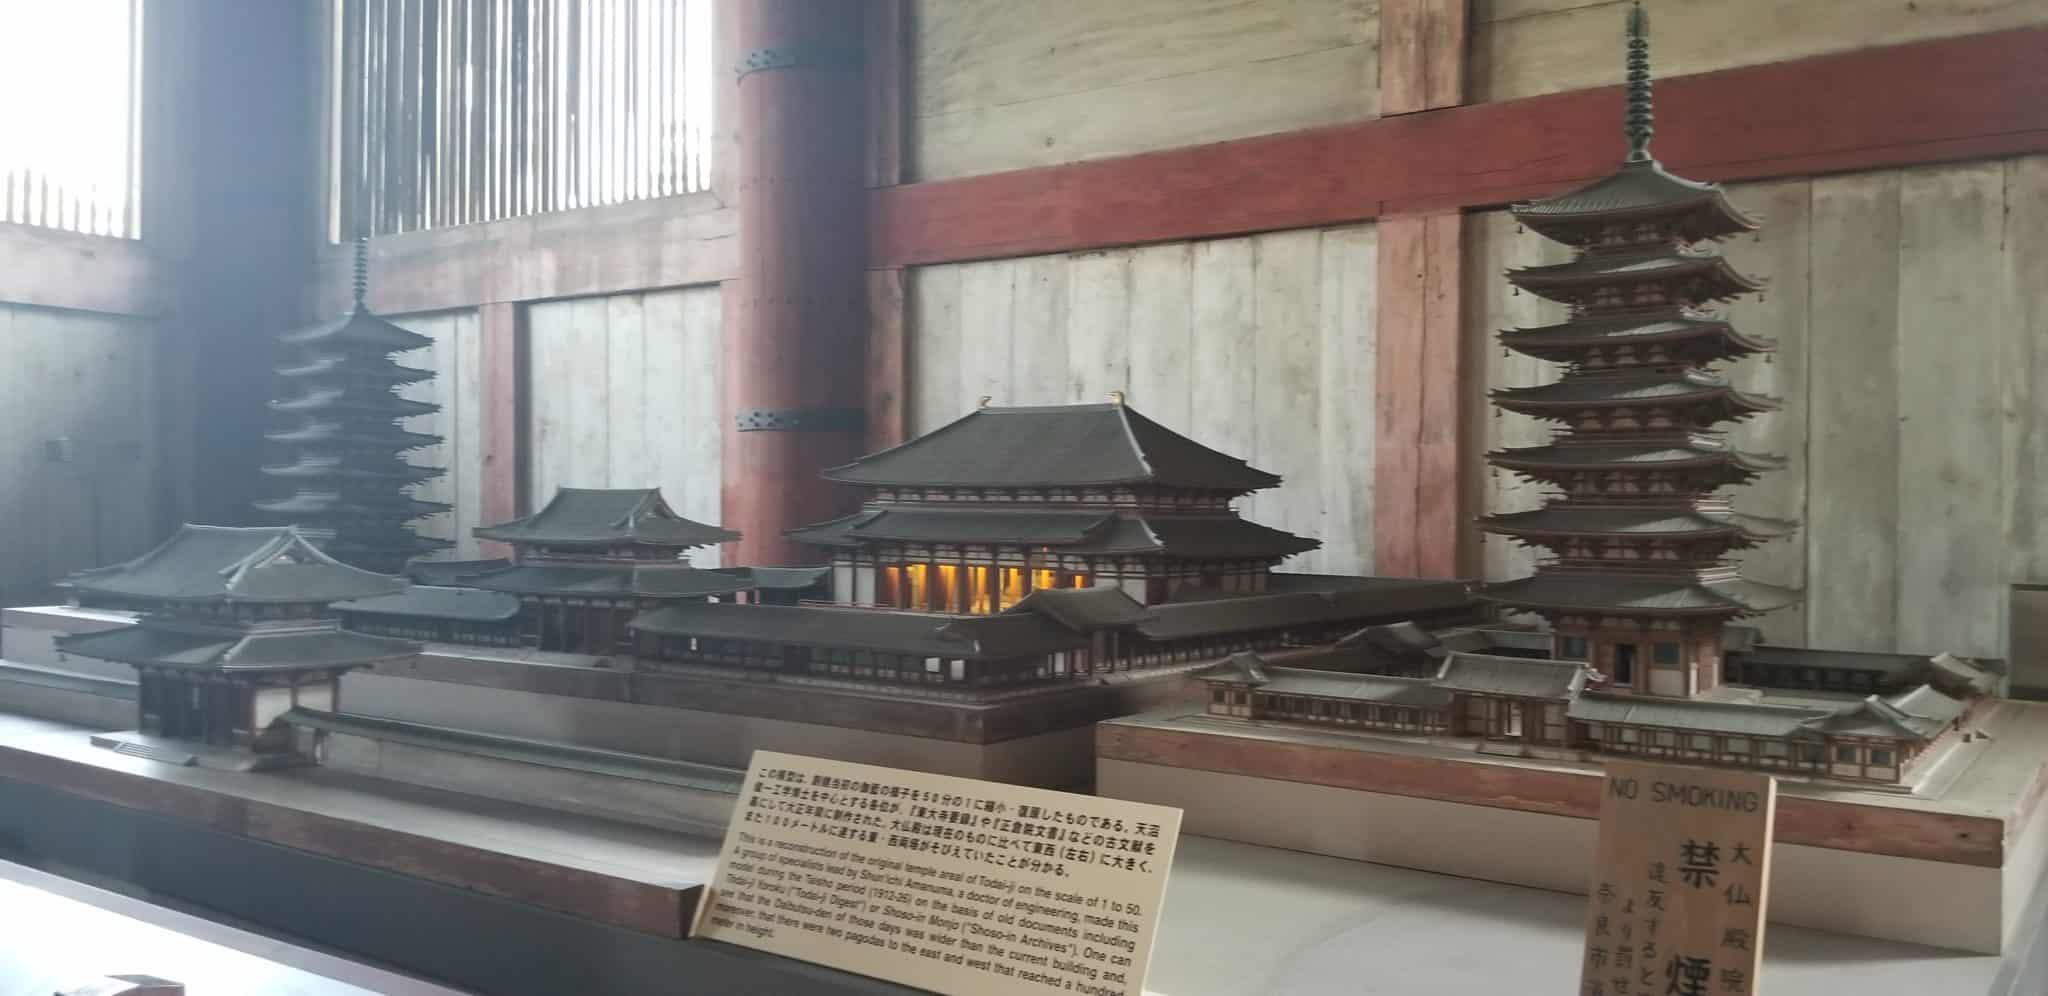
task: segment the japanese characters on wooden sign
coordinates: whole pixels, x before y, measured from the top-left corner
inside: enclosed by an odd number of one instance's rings
[[[1181,816],[1178,809],[765,751],[753,756],[696,935],[940,992],[1020,996],[1138,996],[1142,989]]]
[[[1588,906],[1580,996],[1747,996],[1756,992],[1762,952],[1776,781],[1762,774],[1634,763],[1607,762],[1596,853]]]

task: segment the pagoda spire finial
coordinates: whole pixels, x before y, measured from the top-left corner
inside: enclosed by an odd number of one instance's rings
[[[1627,59],[1625,132],[1631,144],[1627,162],[1650,162],[1649,143],[1654,132],[1648,44],[1648,15],[1638,0],[1629,11],[1627,22]]]
[[[353,302],[359,310],[365,303],[368,281],[368,253],[367,249],[368,239],[367,235],[358,235],[354,241],[353,254],[353,272],[352,276]]]

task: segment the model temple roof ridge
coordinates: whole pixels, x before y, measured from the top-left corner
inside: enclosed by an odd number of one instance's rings
[[[658,488],[634,489],[594,489],[560,488],[541,511],[503,524],[473,528],[475,537],[509,542],[548,545],[608,545],[624,543],[692,547],[729,542],[738,539],[740,534],[682,517],[663,498]]]
[[[979,408],[935,430],[898,445],[823,472],[827,480],[871,486],[992,487],[1067,487],[1146,484],[1241,493],[1278,486],[1281,478],[1174,432],[1121,403]]]
[[[404,585],[400,579],[350,567],[318,549],[295,527],[229,527],[186,524],[156,549],[121,564],[81,571],[63,580],[62,585],[81,591],[114,596],[171,601],[193,601],[213,599],[270,602],[325,602],[397,592]]]

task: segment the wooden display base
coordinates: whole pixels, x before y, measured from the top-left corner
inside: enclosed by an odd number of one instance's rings
[[[1095,722],[1181,702],[1202,690],[1181,679],[1195,665],[1105,676],[1097,681],[978,697],[932,689],[877,689],[845,683],[749,680],[705,674],[636,673],[609,659],[524,651],[432,645],[418,658],[343,677],[340,709],[347,713],[561,742],[742,769],[757,748],[1057,789],[1085,787],[1093,779]]]
[[[1212,717],[1199,707],[1182,707],[1103,723],[1097,736],[1097,790],[1099,794],[1182,808],[1187,833],[1584,894],[1598,829],[1598,763],[1482,755],[1467,741],[1430,742]],[[2004,951],[2048,864],[2048,819],[2041,818],[2048,739],[2048,705],[2003,701],[1985,711],[1977,726],[1991,737],[1958,745],[1922,776],[1917,794],[1865,790],[1788,778],[1780,782],[1770,915],[1774,921],[1858,935],[1991,953]]]
[[[144,759],[93,746],[80,729],[17,733],[0,740],[0,779],[191,824],[214,833],[300,851],[667,938],[680,938],[716,861],[718,842],[314,768],[269,772],[222,771]]]

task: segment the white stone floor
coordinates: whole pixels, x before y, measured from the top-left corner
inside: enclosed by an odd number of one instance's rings
[[[184,984],[189,996],[463,996],[458,991],[353,962],[10,863],[0,862],[0,996],[48,996],[77,987],[108,974],[149,974]]]

